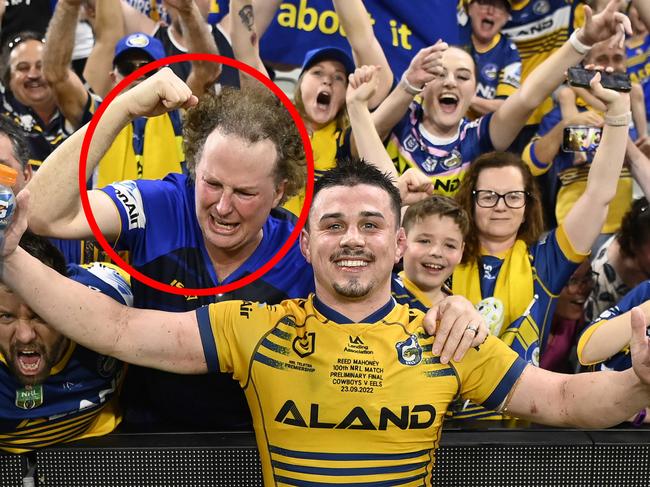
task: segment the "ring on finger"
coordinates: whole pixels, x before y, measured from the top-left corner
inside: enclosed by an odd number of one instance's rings
[[[473,332],[475,336],[476,335],[477,335],[479,327],[477,326],[479,325],[472,325],[471,323],[467,325],[466,330],[469,330]]]

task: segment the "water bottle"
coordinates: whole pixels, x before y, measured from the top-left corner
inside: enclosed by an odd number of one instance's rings
[[[15,198],[11,187],[15,184],[17,177],[17,172],[12,168],[2,164],[0,164],[0,233],[3,233],[11,223],[13,214],[15,210]]]

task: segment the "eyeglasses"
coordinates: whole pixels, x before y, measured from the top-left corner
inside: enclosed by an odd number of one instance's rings
[[[120,61],[116,66],[117,70],[122,76],[127,77],[138,69],[150,63],[150,61],[142,61],[138,62],[132,61]],[[144,77],[148,78],[157,72],[157,70],[151,70],[144,74]]]
[[[478,206],[485,208],[491,208],[495,207],[500,199],[503,199],[506,206],[512,209],[519,209],[526,205],[526,199],[530,196],[528,192],[524,191],[512,191],[502,194],[489,190],[474,190],[472,193]]]
[[[585,276],[581,277],[572,277],[568,280],[567,285],[568,290],[572,293],[576,293],[582,288],[587,287],[591,288],[594,284],[599,275],[596,271],[590,270]]]

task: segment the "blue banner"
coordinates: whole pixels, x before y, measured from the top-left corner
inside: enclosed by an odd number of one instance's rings
[[[456,0],[365,0],[364,4],[370,15],[373,23],[375,34],[383,48],[396,77],[400,76],[419,49],[435,43],[437,39],[442,39],[451,44],[457,44],[459,35],[456,17]],[[261,40],[261,54],[264,61],[300,66],[306,52],[318,46],[331,45],[343,48],[350,52],[350,48],[342,32],[339,21],[331,0],[287,0],[280,5],[273,22]],[[219,0],[219,6],[213,4],[212,11],[224,15],[227,10],[227,1]],[[216,20],[217,15],[209,20]]]

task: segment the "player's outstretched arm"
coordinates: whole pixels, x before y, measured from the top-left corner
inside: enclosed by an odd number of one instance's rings
[[[646,336],[646,324],[643,312],[635,307],[631,313],[632,338],[631,349],[633,368],[622,372],[599,372],[569,375],[553,373],[540,368],[528,365],[510,395],[506,410],[510,415],[544,424],[585,428],[596,428],[609,427],[623,422],[650,404],[650,340]]]
[[[2,281],[21,297],[36,314],[55,329],[81,345],[105,355],[110,355],[126,362],[178,373],[203,373],[207,370],[197,324],[194,312],[182,313],[171,313],[125,307],[107,296],[92,290],[59,274],[16,246],[27,226],[26,213],[29,197],[29,190],[25,190],[18,195],[18,209],[14,223],[7,231],[1,255]]]
[[[92,233],[84,215],[79,198],[78,165],[82,143],[88,127],[84,127],[71,136],[51,154],[28,185],[32,195],[28,218],[30,228],[37,234],[53,237],[77,239],[90,237]],[[87,160],[86,179],[88,178],[123,127],[139,116],[155,116],[174,109],[190,107],[197,103],[197,99],[185,83],[168,68],[164,68],[156,74],[119,96],[107,107],[93,135]],[[107,195],[99,191],[89,191],[89,198],[95,218],[106,239],[116,238],[120,230],[119,216]]]

